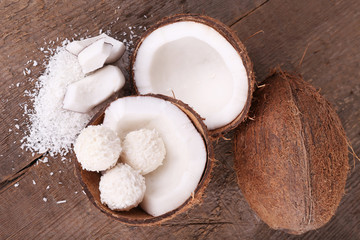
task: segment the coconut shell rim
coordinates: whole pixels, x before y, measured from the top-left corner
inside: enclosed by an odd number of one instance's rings
[[[88,186],[83,180],[82,174],[89,171],[82,169],[81,164],[77,161],[75,153],[73,154],[75,169],[75,173],[82,187],[91,203],[102,212],[106,214],[109,217],[128,225],[139,226],[148,226],[160,224],[173,218],[179,214],[184,212],[191,208],[193,205],[201,203],[204,192],[211,179],[211,175],[214,165],[214,152],[208,132],[208,131],[200,116],[191,108],[186,104],[179,100],[160,94],[147,94],[145,95],[137,95],[125,96],[128,97],[149,96],[159,98],[170,102],[180,109],[181,111],[185,113],[203,139],[207,153],[207,158],[203,174],[194,192],[194,195],[189,197],[186,201],[177,208],[171,211],[156,217],[151,216],[144,211],[138,206],[139,209],[147,214],[150,218],[138,219],[132,219],[125,216],[121,215],[121,211],[114,211],[110,209],[105,205],[101,203],[98,204]],[[86,127],[90,125],[97,125],[103,122],[105,111],[110,104],[97,112],[87,125]],[[201,128],[201,130],[194,122],[194,121],[181,107],[189,111],[198,122]],[[199,130],[205,131],[203,135]],[[100,173],[92,172],[95,174],[102,174]]]
[[[227,124],[223,126],[209,131],[209,133],[212,139],[216,139],[221,137],[230,131],[234,129],[242,122],[248,117],[248,114],[252,100],[252,96],[254,89],[255,80],[255,76],[253,68],[253,64],[250,58],[244,45],[232,29],[220,21],[205,15],[197,14],[191,14],[178,14],[166,17],[162,19],[149,28],[141,37],[136,44],[136,46],[130,60],[130,69],[129,69],[131,81],[132,81],[133,87],[137,95],[141,95],[138,90],[135,81],[133,68],[136,58],[138,50],[147,36],[157,29],[166,25],[178,22],[185,21],[191,21],[204,24],[214,29],[228,41],[234,48],[238,53],[243,62],[243,64],[247,73],[248,81],[248,92],[247,99],[245,105],[242,110],[232,121]]]

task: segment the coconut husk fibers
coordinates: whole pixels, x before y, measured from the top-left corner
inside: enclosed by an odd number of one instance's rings
[[[92,203],[105,214],[121,222],[129,225],[146,226],[160,224],[170,219],[194,206],[196,204],[200,204],[202,201],[202,196],[210,180],[210,177],[214,162],[214,154],[212,145],[210,141],[206,126],[204,124],[201,120],[200,116],[187,105],[180,101],[163,95],[148,94],[144,96],[150,96],[160,98],[170,102],[183,111],[190,119],[199,133],[203,138],[207,153],[207,159],[204,171],[200,181],[192,196],[189,199],[176,209],[165,214],[155,217],[148,214],[139,207],[134,208],[128,211],[117,211],[109,209],[106,205],[102,204],[100,198],[99,184],[101,173],[84,170],[76,159],[74,162],[76,174],[87,196]],[[103,123],[105,108],[104,108],[95,115],[88,125],[98,125]]]
[[[234,143],[235,153],[235,167],[239,186],[252,209],[257,213],[260,218],[272,228],[283,230],[292,234],[301,234],[307,231],[319,228],[329,221],[334,214],[343,195],[348,171],[348,155],[346,137],[337,114],[327,101],[308,83],[299,76],[293,76],[280,70],[264,81],[265,86],[258,89],[255,93],[250,115],[255,117],[254,121],[249,120],[236,130]]]
[[[201,23],[209,26],[221,34],[236,50],[239,54],[242,60],[247,73],[248,81],[248,93],[247,100],[243,109],[239,115],[229,123],[219,128],[213,130],[209,130],[209,133],[213,139],[221,137],[226,133],[235,128],[243,121],[247,118],[251,102],[252,96],[254,89],[255,77],[253,69],[253,65],[249,57],[245,47],[238,37],[235,32],[226,25],[219,21],[213,18],[204,15],[194,14],[178,14],[168,17],[166,17],[161,20],[148,29],[141,37],[137,43],[130,62],[130,69],[131,77],[136,93],[139,94],[138,90],[136,86],[136,79],[134,79],[134,73],[133,68],[136,58],[138,49],[147,36],[157,29],[166,25],[178,22],[185,21],[189,21]]]

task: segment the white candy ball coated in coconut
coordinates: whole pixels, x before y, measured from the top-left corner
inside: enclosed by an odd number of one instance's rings
[[[83,169],[90,171],[103,171],[115,166],[120,156],[122,149],[121,144],[121,140],[114,131],[104,126],[100,125],[91,125],[82,130],[76,141],[74,145],[74,149],[77,159],[81,165]]]
[[[155,129],[151,130],[147,129],[141,129],[135,131],[129,132],[126,136],[123,142],[123,149],[121,159],[126,163],[144,175],[153,171],[157,168],[162,164],[166,154],[165,146],[163,140]]]
[[[127,211],[136,206],[143,200],[146,188],[145,184],[145,180],[143,176],[137,171],[132,168],[126,164],[119,163],[113,168],[107,171],[101,176],[99,186],[100,194],[100,198],[102,203],[107,205],[110,209],[114,210],[118,210]]]

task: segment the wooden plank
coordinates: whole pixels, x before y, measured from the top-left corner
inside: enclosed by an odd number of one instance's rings
[[[130,31],[128,26],[148,26],[167,15],[186,12],[203,13],[219,19],[229,25],[264,2],[265,0],[252,1],[248,0],[239,2],[235,0],[215,1],[210,2],[206,1],[185,0],[177,1],[120,1],[63,1],[54,3],[41,1],[23,1],[0,1],[0,10],[2,31],[0,33],[0,44],[2,51],[0,62],[0,98],[1,120],[3,124],[0,127],[0,183],[10,178],[14,174],[28,165],[37,157],[20,149],[22,139],[26,130],[27,117],[23,115],[23,110],[20,105],[26,103],[31,108],[30,99],[24,96],[24,90],[33,90],[35,82],[26,81],[30,78],[36,79],[44,70],[44,53],[39,48],[53,48],[59,45],[65,39],[79,38],[98,34],[100,30],[110,31],[111,35],[120,39],[128,38]],[[123,57],[120,64],[124,71],[128,69],[128,54]],[[143,32],[138,29],[132,29],[138,36]],[[28,60],[36,60],[39,64],[35,66]],[[221,6],[229,6],[229,10],[225,12]],[[123,31],[127,33],[126,37],[122,36]],[[125,72],[127,78],[129,73]]]
[[[9,186],[1,192],[0,197],[1,204],[0,209],[0,231],[4,238],[18,239],[31,238],[82,238],[87,235],[96,238],[107,238],[105,237],[128,239],[167,239],[170,231],[176,237],[183,239],[197,239],[220,238],[225,237],[231,239],[235,232],[249,232],[259,220],[255,218],[242,197],[235,180],[235,174],[230,163],[232,158],[231,151],[231,141],[221,140],[216,147],[216,152],[225,153],[218,155],[218,163],[213,176],[222,176],[213,179],[206,191],[202,205],[198,206],[166,223],[161,227],[157,226],[149,227],[137,227],[127,226],[107,217],[91,204],[81,191],[81,187],[74,175],[73,164],[67,161],[63,162],[59,159],[50,159],[49,166],[43,162],[33,166],[22,178],[13,183],[19,183],[18,187]],[[66,200],[66,203],[56,204],[62,200]],[[45,196],[47,202],[42,201]]]
[[[360,18],[358,14],[360,8],[356,1],[338,1],[334,2],[320,1],[307,2],[301,1],[278,1],[274,0],[267,3],[255,12],[233,26],[240,38],[244,40],[252,60],[253,59],[258,82],[263,80],[271,69],[279,65],[288,70],[296,70],[302,74],[304,78],[320,89],[322,94],[332,103],[339,115],[347,135],[355,151],[359,156],[360,150],[360,132],[359,128],[360,112],[360,73],[357,69],[360,65],[360,56],[355,53],[360,51],[360,32],[358,27],[360,23]],[[360,239],[360,229],[358,225],[360,221],[360,207],[354,203],[360,201],[360,169],[358,165],[351,170],[346,187],[347,191],[335,216],[328,224],[321,229],[304,234],[301,238],[308,239]],[[261,224],[256,231],[254,239],[299,239],[279,231],[270,230],[265,224]],[[264,32],[246,40],[249,36],[260,30]],[[307,51],[300,67],[298,67],[300,61],[305,51]],[[350,165],[354,166],[354,162],[350,158]]]
[[[0,230],[3,238],[19,239],[80,238],[149,239],[168,239],[170,235],[179,239],[360,239],[359,221],[360,209],[360,168],[358,163],[352,171],[347,182],[347,192],[335,216],[325,227],[298,237],[270,229],[250,210],[237,185],[233,168],[232,141],[220,140],[215,146],[217,162],[212,179],[205,193],[202,205],[196,207],[159,227],[133,227],[124,225],[103,215],[93,206],[81,192],[79,183],[74,175],[72,163],[62,163],[59,158],[51,158],[48,166],[42,163],[33,166],[19,179],[3,188],[0,193]],[[317,87],[321,88],[322,93],[335,105],[350,140],[356,152],[360,155],[360,136],[358,126],[360,117],[359,56],[354,53],[360,52],[359,39],[360,29],[353,27],[358,25],[360,7],[355,0],[331,2],[323,0],[317,1],[289,1],[271,0],[232,26],[247,47],[254,64],[259,82],[265,77],[269,69],[283,63],[284,67],[290,69],[299,62],[308,43],[310,44],[302,65],[300,72]],[[52,16],[68,16],[66,24],[58,23],[58,31],[50,32],[45,41],[54,40],[62,29],[65,37],[71,37],[75,31],[67,29],[68,24],[78,17],[72,11],[60,9],[59,5],[49,12],[39,16],[50,21],[44,24],[40,19],[33,20],[47,29],[54,25],[55,20]],[[75,29],[83,34],[90,25],[94,25],[93,34],[103,27],[99,25],[110,18],[90,20],[104,10],[110,11],[109,3],[93,3],[93,7],[84,6],[89,13],[89,18],[81,16],[82,21],[89,19],[89,25],[77,25]],[[15,79],[23,74],[17,68],[23,69],[23,63],[17,63],[16,58],[12,60],[0,61],[0,70],[10,66],[3,79]],[[157,18],[180,10],[171,3],[166,1],[165,5],[153,6],[149,12]],[[128,9],[121,8],[126,18],[133,24],[143,24],[146,20],[148,25],[153,21],[125,15],[131,13],[136,6],[128,0],[121,4],[128,4]],[[226,16],[232,5],[226,2],[227,6],[218,10],[219,18],[230,24],[241,17]],[[29,49],[12,50],[19,60],[23,54],[30,54],[37,47],[28,40]],[[34,1],[20,11],[26,11],[30,7],[45,12],[50,6],[39,7],[40,2]],[[223,3],[215,2],[198,4],[198,10],[205,8],[210,12],[215,10],[204,6],[219,6]],[[13,124],[14,113],[9,108],[4,116],[8,124]],[[120,22],[114,27],[113,31],[122,32],[124,27]],[[10,53],[8,39],[4,45],[2,34],[1,45]],[[260,30],[265,31],[247,40],[251,35]],[[39,27],[41,37],[47,35]],[[66,203],[59,204],[55,202],[66,199]],[[12,159],[13,155],[9,154],[6,159]],[[191,6],[188,10],[192,12],[195,7]],[[22,2],[14,4],[20,8]],[[13,187],[18,181],[20,186]],[[47,202],[43,202],[43,197],[47,198]],[[77,3],[69,3],[70,7]],[[1,83],[1,87],[9,85]],[[50,190],[45,189],[49,184]],[[55,172],[51,177],[50,172]]]

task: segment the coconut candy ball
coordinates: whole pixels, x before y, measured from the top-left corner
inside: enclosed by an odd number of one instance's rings
[[[143,200],[146,188],[145,184],[145,180],[143,176],[137,171],[132,168],[126,164],[119,163],[113,168],[105,172],[105,174],[101,176],[99,186],[101,202],[107,205],[110,209],[115,210],[129,210],[134,207],[135,207]]]
[[[75,143],[74,148],[77,158],[83,169],[90,171],[97,171],[97,172],[106,170],[114,166],[117,162],[121,153],[122,149],[121,145],[121,141],[116,132],[104,126],[100,125],[93,126],[89,126],[82,130]]]
[[[166,151],[165,146],[163,140],[155,129],[151,130],[147,129],[141,129],[135,131],[129,132],[126,136],[123,142],[123,150],[121,158],[126,163],[144,175],[153,171],[161,165],[165,157]]]

